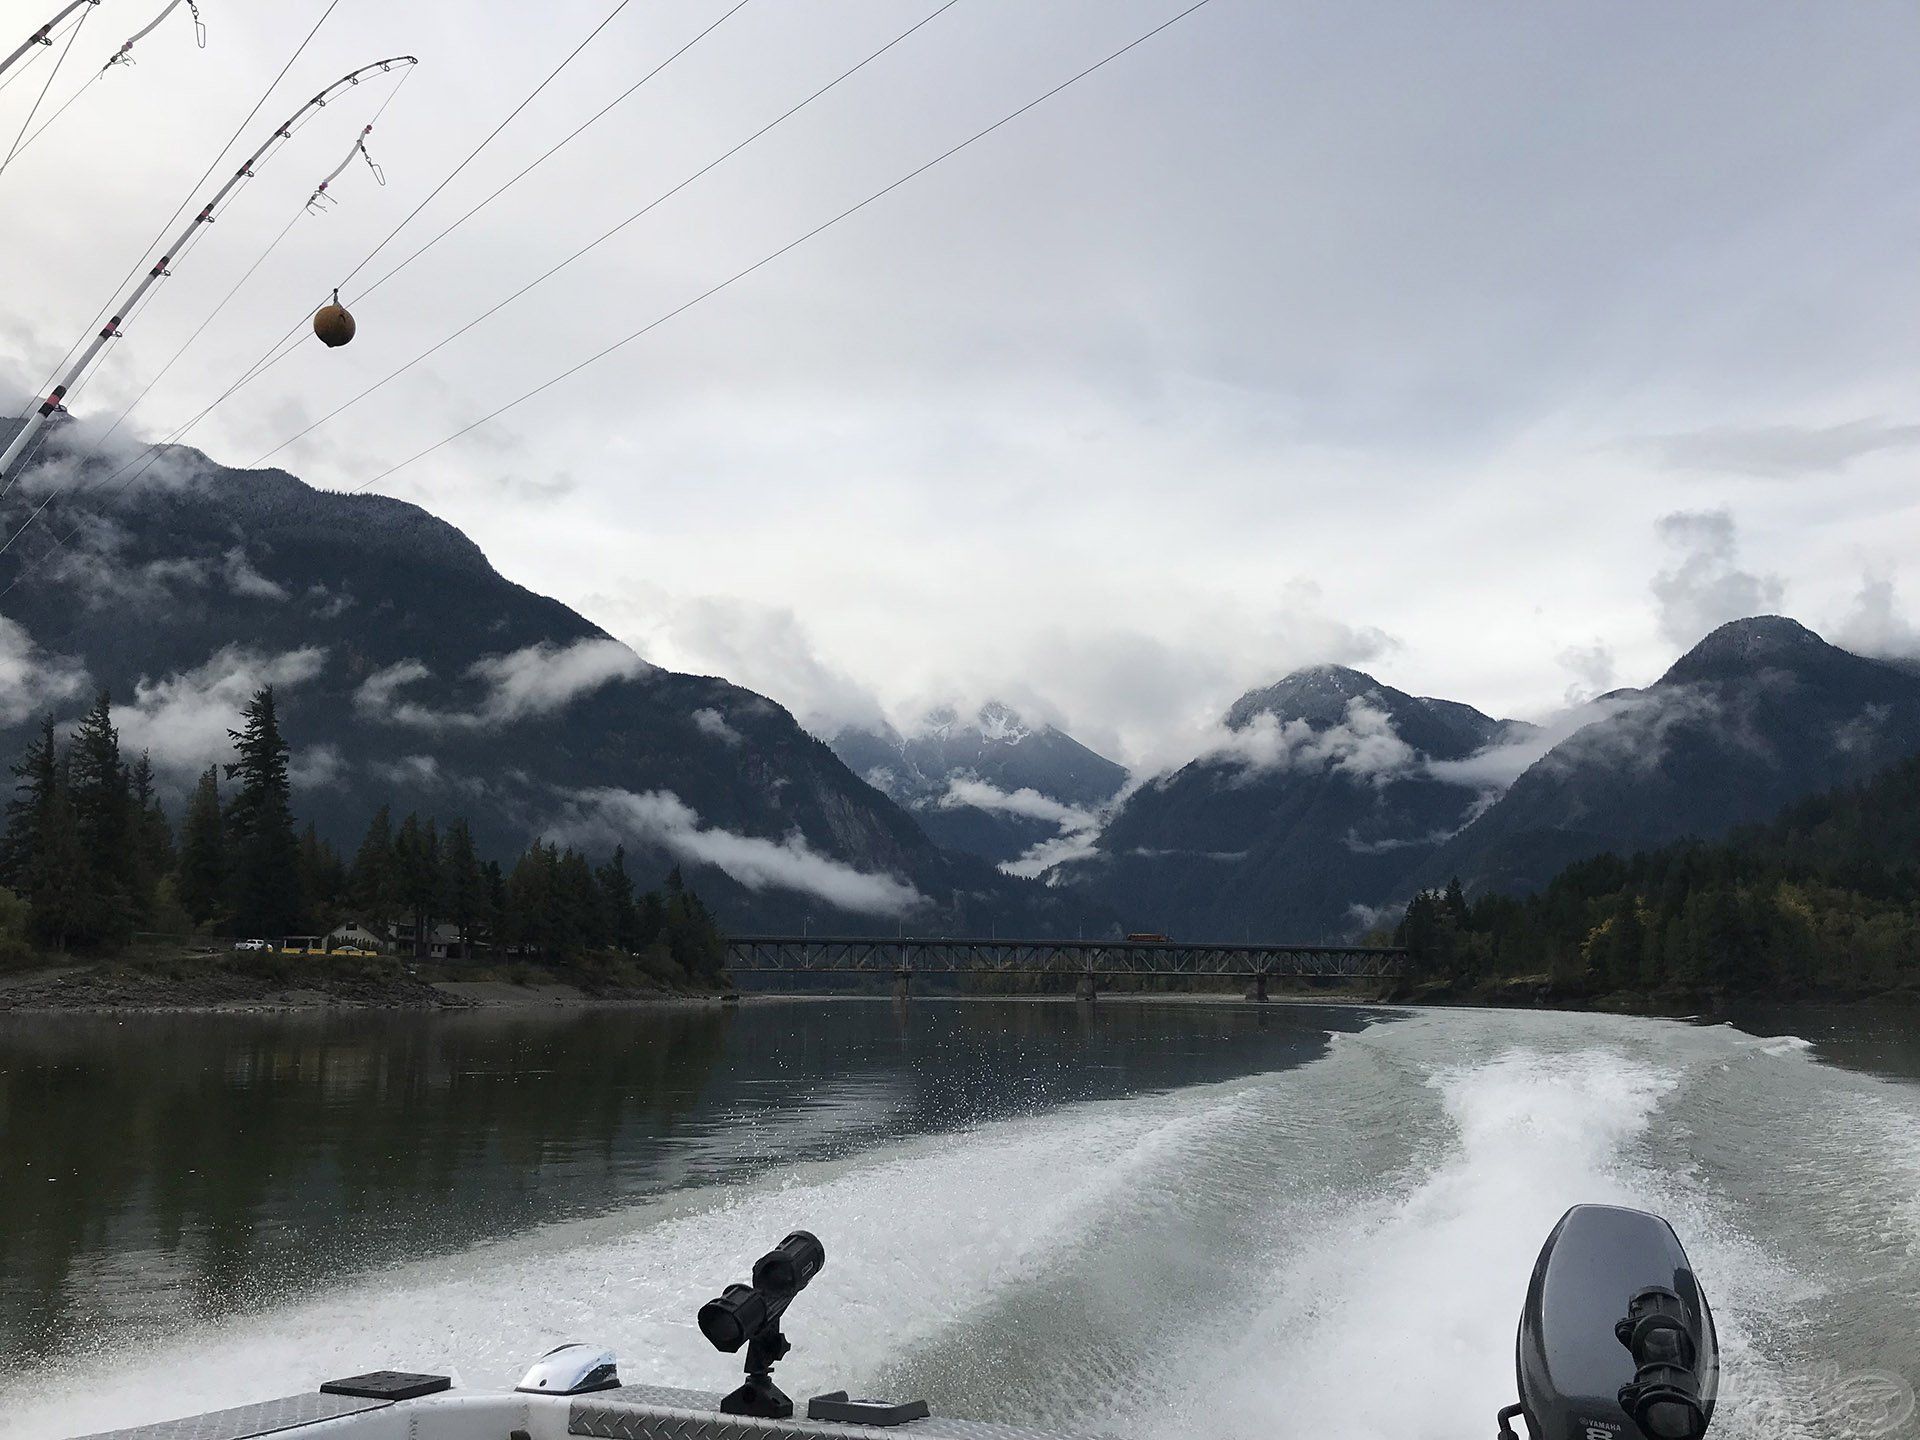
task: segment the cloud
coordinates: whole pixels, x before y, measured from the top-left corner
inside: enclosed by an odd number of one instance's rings
[[[314,678],[325,667],[327,652],[323,647],[307,647],[270,656],[239,645],[228,645],[194,669],[154,681],[144,677],[136,683],[132,704],[115,712],[127,752],[149,750],[155,766],[178,774],[190,774],[232,757],[229,731],[238,725],[243,706],[263,686],[292,687]]]
[[[586,638],[564,647],[546,641],[502,655],[485,657],[469,666],[465,674],[486,686],[486,692],[471,710],[439,709],[406,699],[400,692],[433,676],[431,669],[418,659],[402,660],[370,675],[356,690],[352,702],[361,714],[377,721],[427,730],[484,729],[559,711],[578,698],[618,679],[636,678],[652,668],[628,647],[608,637]]]
[[[1094,852],[1099,834],[1109,812],[1070,805],[1025,786],[1010,792],[974,778],[955,778],[934,804],[941,809],[971,808],[1053,823],[1060,833],[1035,843],[1015,859],[998,866],[1002,873],[1019,878],[1035,878],[1056,865],[1085,858]]]
[[[1428,762],[1427,773],[1435,779],[1497,794],[1510,787],[1515,780],[1556,747],[1590,725],[1609,717],[1638,702],[1636,696],[1623,696],[1587,700],[1554,714],[1539,725],[1520,731],[1461,760]]]
[[[1201,759],[1235,764],[1250,775],[1282,771],[1317,772],[1331,770],[1378,784],[1417,767],[1417,752],[1395,733],[1390,716],[1360,696],[1348,701],[1344,722],[1318,730],[1299,718],[1283,722],[1270,712],[1260,712],[1247,725],[1223,731]]]
[[[658,846],[682,860],[716,867],[750,890],[781,889],[811,894],[841,910],[865,915],[900,916],[924,904],[926,899],[910,884],[889,874],[865,872],[815,851],[797,831],[778,841],[705,826],[693,809],[669,791],[633,792],[612,787],[577,791],[570,799],[570,814],[546,829],[549,837],[561,842],[602,844],[614,839]]]
[[[1656,532],[1663,543],[1679,554],[1676,564],[1656,575],[1650,585],[1658,605],[1661,633],[1676,645],[1691,646],[1723,622],[1778,611],[1785,586],[1779,576],[1754,574],[1737,567],[1738,551],[1735,522],[1727,509],[1671,513],[1656,521]]]
[[[422,754],[410,754],[392,762],[380,762],[369,767],[375,776],[391,784],[430,787],[440,779],[440,768],[436,757]]]
[[[224,553],[224,575],[229,587],[235,594],[248,598],[284,600],[289,596],[284,588],[255,569],[242,546],[234,546]]]
[[[74,657],[49,654],[36,645],[26,631],[13,620],[0,615],[0,725],[14,725],[86,692],[89,677],[83,663]]]
[[[1616,664],[1611,647],[1597,639],[1588,644],[1572,646],[1562,649],[1556,658],[1558,664],[1573,674],[1574,680],[1564,694],[1569,705],[1579,705],[1614,687]]]
[[[290,782],[295,790],[308,790],[332,787],[340,783],[349,769],[347,761],[337,746],[329,743],[300,747],[293,754],[289,769]]]
[[[729,597],[701,596],[677,598],[651,593],[644,601],[617,602],[602,598],[601,605],[631,618],[627,630],[637,636],[639,648],[662,663],[690,673],[722,675],[738,685],[770,697],[788,709],[808,731],[818,736],[830,736],[847,727],[876,728],[887,723],[873,692],[821,655],[808,630],[792,608]]]
[[[1889,578],[1865,578],[1846,616],[1832,631],[1834,643],[1857,654],[1885,658],[1912,658],[1920,655],[1920,629],[1907,619],[1899,604],[1894,581]]]
[[[692,719],[699,730],[731,746],[737,747],[744,743],[744,736],[732,726],[717,708],[701,708],[692,712]]]
[[[1768,479],[1793,479],[1837,473],[1863,455],[1920,445],[1920,423],[1891,424],[1874,417],[1818,427],[1788,424],[1746,427],[1726,426],[1645,437],[1629,443],[1632,448],[1649,455],[1665,468],[1676,470],[1726,472]]]
[[[484,723],[501,723],[560,711],[578,697],[619,679],[631,679],[647,672],[651,667],[623,643],[608,637],[585,638],[565,647],[544,642],[503,655],[484,658],[469,667],[468,674],[485,682],[491,689],[480,710]]]
[[[941,809],[971,808],[1009,814],[1046,821],[1063,826],[1084,824],[1097,820],[1093,812],[1056,800],[1026,786],[1010,792],[971,777],[950,780],[948,788],[934,804]]]

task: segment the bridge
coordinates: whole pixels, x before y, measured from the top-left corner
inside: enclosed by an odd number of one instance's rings
[[[1094,999],[1102,979],[1142,976],[1245,979],[1253,999],[1266,1000],[1271,979],[1380,980],[1399,973],[1408,953],[1402,948],[1323,945],[1190,943],[1167,940],[1067,940],[802,936],[737,936],[727,940],[728,970],[734,974],[787,975],[851,974],[891,977],[898,995],[905,997],[914,975],[994,975],[1043,974],[1075,977],[1080,998]]]

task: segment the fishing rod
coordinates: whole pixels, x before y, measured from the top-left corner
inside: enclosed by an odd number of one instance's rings
[[[255,174],[255,169],[275,148],[291,138],[293,127],[309,113],[324,107],[334,96],[359,84],[363,76],[418,64],[417,56],[395,56],[356,69],[319,92],[279,125],[206,203],[122,301],[102,329],[88,342],[45,400],[35,407],[0,457],[0,482],[49,417],[63,408],[63,400],[84,375],[103,349],[122,334],[121,326],[164,278],[171,274],[169,264],[214,220],[216,211],[230,195]]]
[[[130,65],[134,63],[131,52],[136,44],[154,30],[183,3],[187,5],[194,25],[199,48],[205,49],[207,45],[207,29],[201,18],[196,0],[170,0],[152,21],[131,36],[109,59],[102,68],[103,72],[119,65]]]
[[[38,47],[52,46],[52,32],[71,15],[85,7],[98,5],[101,0],[72,0],[51,19],[37,29],[0,63],[0,76],[4,75],[8,70]]]

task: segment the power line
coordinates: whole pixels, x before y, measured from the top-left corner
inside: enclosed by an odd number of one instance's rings
[[[166,445],[176,443],[219,405],[295,352],[298,336],[308,322],[305,314],[238,377],[193,416],[147,448],[146,452],[128,461],[101,483],[110,483],[126,474],[122,489],[148,470]],[[395,275],[590,126],[750,2],[740,1],[662,61],[620,96],[530,164],[361,294],[367,294]],[[623,0],[592,32],[495,127],[493,131],[348,274],[348,280],[374,258],[462,170],[613,21],[631,0]],[[3,555],[18,533],[0,547]]]
[[[660,73],[668,66],[746,6],[752,0],[739,0],[737,3],[693,37],[678,48],[595,114],[523,168],[508,180],[455,220],[409,256],[384,274],[365,289],[352,296],[349,303],[356,304],[379,289],[466,222],[514,186],[522,179],[614,109]],[[285,332],[231,385],[171,436],[168,443],[196,425],[208,414],[239,390],[259,378],[296,352],[298,345],[298,338],[308,323],[308,316],[304,315]],[[401,226],[392,233],[350,273],[347,279],[364,267],[373,257],[407,222],[403,221]],[[415,215],[422,207],[416,207]],[[295,342],[289,345],[289,341]]]
[[[262,455],[247,468],[258,468],[281,451],[366,398],[548,280],[595,249],[813,103],[953,7],[961,0],[946,0],[934,10],[772,120],[622,220],[398,368]]]
[[[329,0],[327,7],[266,88],[200,177],[192,185],[181,203],[165,222],[123,277],[115,285],[106,305],[97,311],[89,331],[97,327],[109,312],[127,283],[135,277],[155,248],[166,240],[173,226],[192,203],[198,191],[238,140],[341,1]],[[56,365],[41,389],[43,394],[52,386],[87,337],[83,334]],[[31,413],[38,397],[32,397],[22,418]]]
[[[524,393],[351,488],[347,493],[360,493],[563,382],[796,249],[994,133],[1206,7],[1212,0],[1198,0],[1012,111],[765,256]],[[26,567],[0,593],[1,599],[40,568],[54,552],[71,542],[85,523],[84,517],[54,542],[39,560]],[[161,444],[150,446],[141,474],[158,458]],[[0,549],[2,556],[27,528],[24,523]]]
[[[527,402],[747,277],[871,205],[1150,40],[1206,6],[1212,0],[1195,0],[1195,3],[1001,118],[781,247],[572,366],[349,490],[348,494],[364,491],[505,413]]]
[[[383,249],[495,139],[612,21],[628,7],[632,0],[620,0],[613,9],[497,126],[383,239],[341,281],[342,286],[369,263]]]

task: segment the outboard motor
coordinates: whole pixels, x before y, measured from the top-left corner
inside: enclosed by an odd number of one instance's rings
[[[1533,1271],[1516,1341],[1519,1403],[1499,1411],[1500,1440],[1517,1440],[1509,1421],[1524,1416],[1531,1440],[1701,1440],[1713,1415],[1720,1362],[1711,1313],[1679,1239],[1665,1219],[1619,1206],[1581,1205],[1569,1210],[1548,1236]]]

